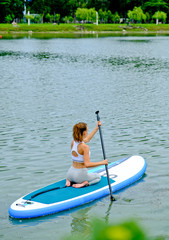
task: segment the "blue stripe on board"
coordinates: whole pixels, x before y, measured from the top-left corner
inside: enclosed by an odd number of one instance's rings
[[[69,187],[63,188],[65,185],[66,181],[65,179],[38,190],[27,195],[22,199],[27,200],[28,200],[35,194],[46,190],[50,190],[51,188],[62,187],[59,189],[48,192],[46,192],[33,198],[32,201],[34,201],[46,204],[50,204],[58,202],[63,201],[80,196],[100,189],[108,185],[107,177],[101,177],[101,181],[98,183],[87,187],[81,188],[77,188]],[[110,179],[111,184],[115,181],[111,179]]]

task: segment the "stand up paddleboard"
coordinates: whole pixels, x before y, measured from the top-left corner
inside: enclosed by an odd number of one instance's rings
[[[109,188],[106,171],[104,166],[98,167],[91,170],[88,172],[95,172],[101,174],[101,180],[99,183],[86,187],[81,188],[65,187],[66,179],[60,181],[47,186],[22,197],[17,200],[10,206],[9,211],[10,216],[14,218],[31,218],[43,216],[59,212],[85,204],[110,194],[109,193]],[[108,168],[111,188],[113,193],[135,182],[140,179],[145,172],[147,166],[146,162],[144,158],[140,156],[132,156],[109,164]]]

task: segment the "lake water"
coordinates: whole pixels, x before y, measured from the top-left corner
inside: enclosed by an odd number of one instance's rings
[[[1,186],[0,191],[0,239],[10,240],[17,239],[60,239],[64,236],[73,233],[84,232],[88,229],[91,219],[95,217],[114,223],[118,223],[128,219],[135,218],[150,236],[162,236],[169,240],[169,140],[169,50],[168,46],[169,40],[168,36],[142,37],[122,36],[120,37],[90,38],[74,38],[64,39],[60,38],[46,39],[25,38],[17,39],[0,39],[0,182]],[[112,162],[128,156],[137,154],[142,156],[146,159],[148,166],[145,176],[137,183],[128,188],[114,194],[117,201],[110,206],[110,201],[108,196],[90,204],[61,213],[45,217],[22,221],[9,218],[8,209],[11,203],[21,196],[36,189],[64,178],[67,170],[71,164],[70,151],[70,143],[72,139],[72,127],[76,122],[81,121],[87,122],[90,130],[94,129],[96,122],[95,110],[100,110],[100,115],[102,122],[102,130],[107,158]],[[97,161],[102,160],[102,152],[98,132],[89,144],[91,151],[91,161]]]

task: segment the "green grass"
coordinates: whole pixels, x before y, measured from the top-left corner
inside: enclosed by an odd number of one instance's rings
[[[29,26],[26,24],[17,24],[17,26],[13,26],[12,24],[0,24],[0,31],[5,31],[9,32],[13,31],[17,32],[19,31],[26,32],[30,31],[37,32],[52,32],[56,31],[60,32],[65,31],[75,31],[75,26],[74,28],[73,24],[59,24],[61,25],[48,24],[44,23],[46,24],[32,24]]]
[[[136,24],[129,26],[125,24],[99,24],[98,26],[94,24],[62,24],[56,25],[58,24],[43,23],[45,24],[32,24],[29,26],[26,24],[19,24],[16,26],[11,25],[13,24],[0,24],[0,32],[9,32],[7,33],[14,32],[26,32],[30,31],[35,32],[62,32],[60,33],[69,32],[71,33],[74,32],[121,32],[125,30],[128,32],[143,32],[147,30],[149,32],[165,31],[169,31],[169,24],[158,24],[160,25],[152,24]]]

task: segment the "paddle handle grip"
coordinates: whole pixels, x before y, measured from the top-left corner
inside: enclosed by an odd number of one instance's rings
[[[103,155],[104,161],[106,159],[106,155],[104,145],[102,134],[101,126],[99,124],[98,128],[99,126],[99,131],[101,143]],[[96,111],[97,119],[97,121],[100,121],[99,112],[100,111]]]

